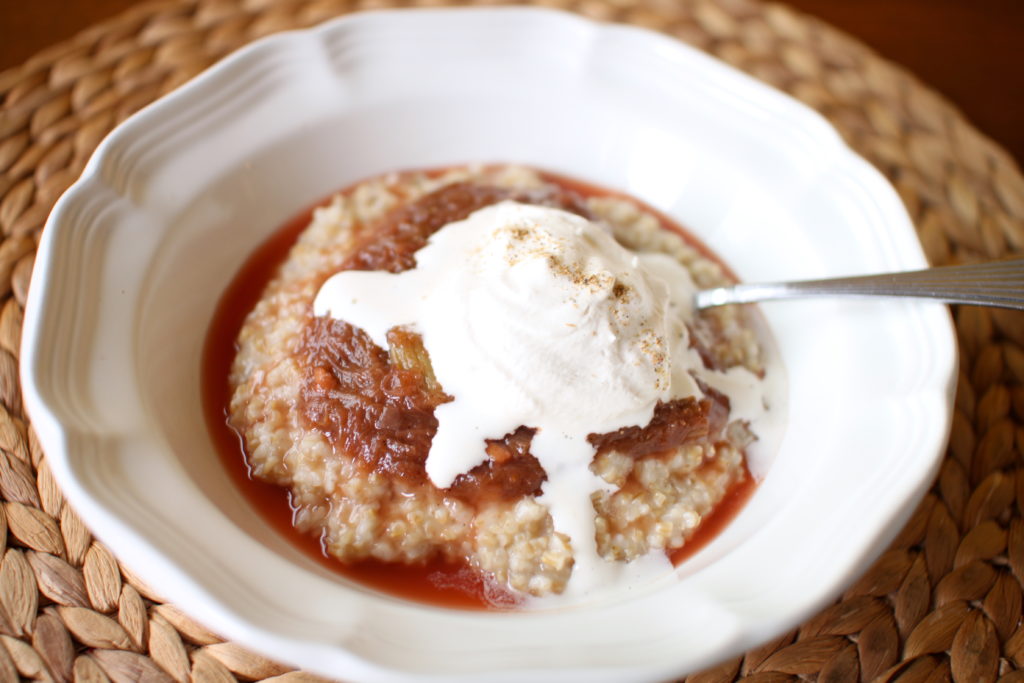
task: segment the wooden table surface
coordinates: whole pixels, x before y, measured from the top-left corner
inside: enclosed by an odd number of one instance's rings
[[[908,68],[925,82],[952,100],[981,131],[994,138],[1024,166],[1024,0],[788,0],[787,4],[821,18],[866,43],[891,60]],[[16,65],[43,48],[134,5],[139,0],[0,0],[0,70]]]

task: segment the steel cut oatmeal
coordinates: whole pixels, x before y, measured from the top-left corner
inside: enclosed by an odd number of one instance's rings
[[[614,586],[671,570],[668,553],[682,547],[730,490],[749,477],[744,454],[771,413],[762,336],[749,310],[730,307],[695,314],[689,301],[694,288],[725,284],[730,278],[718,262],[662,224],[661,218],[630,198],[592,191],[524,167],[494,166],[392,174],[362,182],[317,210],[243,324],[230,374],[230,423],[243,436],[252,475],[289,489],[297,528],[322,538],[325,550],[346,563],[375,560],[417,565],[439,557],[466,563],[490,582],[524,596],[582,598]]]

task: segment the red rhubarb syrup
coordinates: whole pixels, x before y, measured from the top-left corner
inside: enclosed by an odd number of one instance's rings
[[[514,608],[522,601],[510,591],[495,585],[466,564],[436,560],[417,565],[366,560],[353,563],[342,562],[327,553],[320,538],[298,531],[293,524],[294,507],[285,488],[259,480],[251,475],[242,437],[230,425],[227,417],[230,398],[228,378],[236,350],[236,340],[246,317],[260,299],[262,293],[300,234],[310,223],[314,209],[330,201],[325,200],[301,212],[278,229],[250,255],[233,279],[218,304],[205,343],[202,371],[203,408],[209,431],[216,450],[231,479],[262,518],[295,547],[321,565],[342,576],[383,593],[417,602],[456,609],[497,610]],[[671,560],[676,566],[695,554],[715,537],[733,519],[755,490],[756,483],[747,471],[745,477],[731,488],[683,547],[668,553]],[[545,173],[544,179],[582,197],[621,195],[583,182]],[[707,257],[719,261],[704,245],[665,215],[644,205],[645,210],[658,217],[664,228],[678,233]]]

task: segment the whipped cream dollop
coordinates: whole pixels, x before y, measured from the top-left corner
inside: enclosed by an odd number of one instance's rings
[[[613,488],[589,470],[595,451],[586,436],[649,423],[657,402],[702,395],[696,379],[732,394],[736,390],[752,392],[739,419],[754,420],[765,405],[757,389],[757,377],[740,367],[723,374],[706,369],[689,342],[685,321],[692,316],[693,283],[686,268],[664,254],[634,253],[620,245],[604,226],[563,210],[505,201],[477,211],[440,229],[416,255],[416,268],[397,274],[377,271],[341,271],[325,282],[313,303],[316,316],[330,315],[363,329],[380,347],[387,348],[387,331],[400,325],[420,333],[440,385],[454,400],[435,409],[438,426],[426,463],[427,476],[441,489],[485,460],[484,439],[499,439],[523,425],[536,429],[530,449],[548,475],[539,501],[547,506],[556,529],[570,537],[576,562],[566,591],[579,597],[627,575],[664,573],[670,566],[664,552],[630,563],[603,561],[596,550],[592,492]]]

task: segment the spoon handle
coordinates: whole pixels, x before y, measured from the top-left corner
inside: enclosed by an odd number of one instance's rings
[[[973,304],[1024,310],[1024,258],[986,263],[939,267],[908,272],[792,282],[739,284],[733,286],[698,291],[695,297],[696,307],[701,309],[719,305],[816,296],[878,296],[932,299],[948,303]]]

